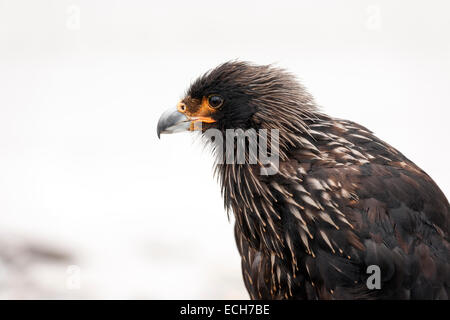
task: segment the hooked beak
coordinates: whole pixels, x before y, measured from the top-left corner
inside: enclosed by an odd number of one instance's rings
[[[186,106],[183,102],[179,102],[176,109],[172,109],[168,110],[162,114],[158,122],[157,129],[157,134],[159,139],[161,133],[167,134],[185,131],[202,131],[202,123],[213,123],[217,121],[211,117],[211,108],[207,105],[207,101],[204,99],[203,103],[197,111],[193,114],[186,111]]]
[[[161,134],[167,134],[179,132],[186,131],[190,130],[191,122],[187,116],[177,110],[170,109],[162,114],[158,122],[157,129],[157,133],[159,139]]]

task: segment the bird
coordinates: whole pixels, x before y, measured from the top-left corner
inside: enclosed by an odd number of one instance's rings
[[[201,141],[210,147],[215,158],[214,171],[220,185],[226,211],[234,215],[234,232],[237,248],[241,258],[242,277],[250,299],[284,300],[425,299],[450,299],[449,201],[431,177],[395,148],[375,136],[373,132],[358,123],[330,116],[323,112],[307,89],[289,71],[274,65],[260,65],[245,61],[231,60],[211,69],[191,83],[184,96],[173,109],[162,114],[157,125],[157,135],[186,131],[195,132],[202,137]],[[269,138],[276,139],[276,144],[268,146],[268,154],[277,155],[278,163],[253,161],[249,150],[250,134],[245,137],[244,162],[223,161],[219,156],[238,150],[235,144],[227,150],[223,142],[229,130],[248,132],[253,129],[258,140],[268,144]],[[275,172],[264,172],[263,168],[275,167]]]

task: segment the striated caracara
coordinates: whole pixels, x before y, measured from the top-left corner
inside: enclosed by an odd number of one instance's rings
[[[219,158],[215,165],[215,171],[219,178],[226,208],[235,214],[235,236],[242,263],[243,278],[251,299],[448,299],[450,294],[449,204],[444,194],[428,175],[397,150],[375,136],[371,131],[356,123],[331,117],[319,111],[313,99],[291,74],[275,67],[254,65],[246,62],[232,61],[221,65],[197,79],[174,110],[162,115],[157,126],[157,134],[184,131],[199,131]],[[239,136],[232,140],[232,147],[228,148],[230,128],[245,134],[254,128],[258,139],[253,139],[251,134],[244,135],[244,161],[222,161],[231,152],[237,152]],[[250,153],[251,141],[262,141],[269,149],[268,154],[279,156],[276,164],[269,161],[269,167],[277,167],[274,172],[263,172],[267,165]],[[270,138],[276,142],[268,147]],[[224,138],[218,137],[217,132],[222,133]]]

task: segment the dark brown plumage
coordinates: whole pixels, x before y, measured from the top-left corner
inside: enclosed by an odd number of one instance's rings
[[[221,184],[226,209],[231,209],[236,219],[235,236],[242,261],[243,279],[252,299],[448,299],[450,292],[449,204],[445,196],[429,176],[398,151],[375,136],[367,129],[353,122],[330,117],[320,112],[309,94],[288,72],[269,66],[257,66],[242,62],[228,62],[207,73],[193,83],[178,106],[178,113],[162,117],[158,126],[158,134],[197,129],[195,125],[201,121],[203,133],[212,128],[225,132],[226,129],[279,129],[279,171],[273,175],[260,175],[260,164],[217,164],[215,169]],[[381,289],[369,289],[366,284],[369,265],[379,265],[381,273]],[[211,142],[216,154],[220,154],[221,145]]]

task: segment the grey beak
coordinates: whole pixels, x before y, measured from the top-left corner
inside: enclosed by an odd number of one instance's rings
[[[160,118],[158,122],[157,129],[157,133],[159,139],[161,134],[167,134],[185,131],[189,130],[190,124],[190,120],[186,116],[175,109],[170,109],[163,113]]]

